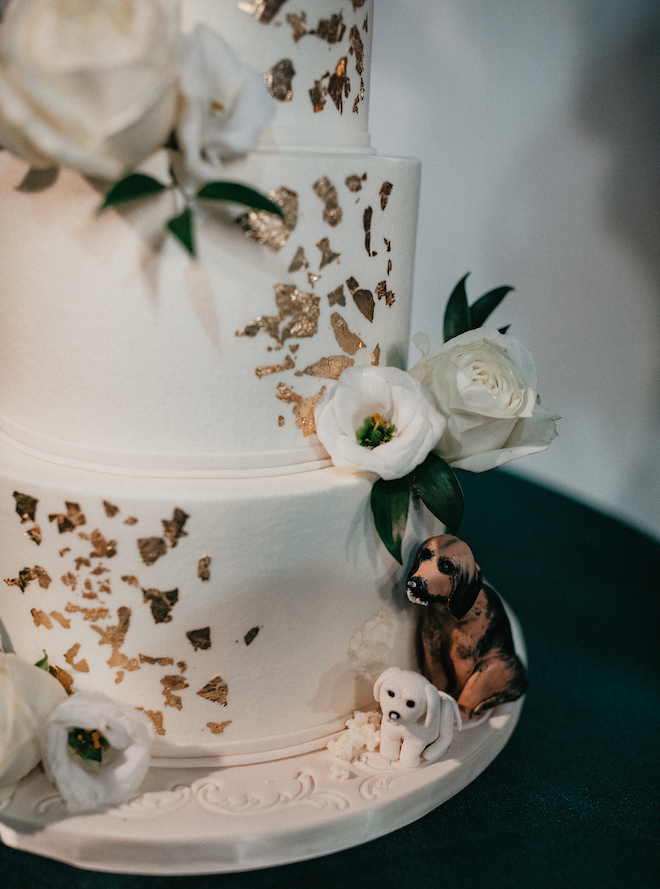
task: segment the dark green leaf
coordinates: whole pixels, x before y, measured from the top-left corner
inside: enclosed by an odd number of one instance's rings
[[[165,190],[167,186],[151,176],[140,173],[130,173],[114,184],[106,195],[100,210],[126,202],[157,194]]]
[[[462,489],[454,472],[448,464],[432,451],[424,462],[411,473],[413,491],[419,495],[426,506],[436,517],[446,525],[451,533],[456,534],[463,518],[464,503]]]
[[[193,220],[191,208],[187,207],[181,214],[171,219],[167,223],[167,228],[179,241],[189,253],[193,256],[195,255],[195,250],[193,230]]]
[[[197,191],[197,197],[210,200],[228,202],[243,205],[255,210],[263,210],[278,216],[283,217],[282,208],[263,194],[247,186],[234,182],[217,181],[208,183]]]
[[[389,480],[379,479],[373,486],[371,496],[371,506],[375,527],[382,541],[390,553],[398,562],[402,565],[402,543],[407,521],[410,496],[410,489],[409,478],[406,476],[399,479]]]
[[[508,331],[510,327],[510,325],[507,325],[499,329],[498,332],[502,334],[506,334]]]
[[[489,316],[497,307],[508,293],[514,289],[510,286],[503,286],[493,289],[482,296],[470,307],[471,323],[472,328],[482,327]]]
[[[68,734],[68,745],[83,760],[89,761],[102,762],[103,753],[110,749],[110,745],[106,738],[98,731],[92,729],[72,728]]]
[[[34,664],[35,666],[48,672],[49,668],[48,656],[44,650],[44,657]]]
[[[448,301],[445,312],[444,319],[444,328],[443,333],[445,342],[466,331],[471,329],[471,317],[466,294],[465,283],[469,273],[467,273],[456,285]]]

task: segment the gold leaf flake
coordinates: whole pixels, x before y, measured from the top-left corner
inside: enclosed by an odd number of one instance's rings
[[[228,720],[220,723],[210,722],[206,724],[212,734],[221,734],[227,726],[231,724],[233,720]]]
[[[388,259],[387,268],[387,273],[388,275],[391,273],[392,269],[392,260],[390,259]]]
[[[167,553],[167,547],[164,539],[160,537],[151,537],[149,538],[142,538],[138,539],[137,543],[141,558],[145,565],[149,566],[155,563],[159,558]]]
[[[380,282],[376,286],[375,291],[378,299],[384,298],[387,306],[390,307],[395,301],[395,297],[393,292],[387,290],[387,283],[385,280]]]
[[[373,211],[372,207],[370,206],[365,209],[363,216],[363,227],[365,234],[365,248],[369,256],[374,255],[371,251],[371,226]]]
[[[278,348],[281,348],[285,341],[290,338],[302,338],[314,336],[318,328],[319,306],[320,298],[309,292],[300,291],[295,285],[289,284],[275,284],[276,304],[279,312],[277,316],[259,317],[249,324],[242,330],[236,332],[236,336],[255,336],[262,330],[278,341]],[[287,318],[292,320],[284,323]]]
[[[131,516],[125,520],[124,524],[127,525],[131,526],[138,523],[139,520],[135,517]]]
[[[76,571],[80,571],[81,567],[83,566],[87,567],[91,567],[91,562],[89,558],[83,557],[76,557],[75,562]]]
[[[60,550],[59,549],[59,553],[60,557],[63,557],[66,553],[71,551],[71,549],[70,547],[66,547]]]
[[[180,696],[173,694],[174,691],[179,691],[189,687],[187,681],[180,675],[173,674],[162,677],[160,681],[163,686],[163,691],[162,693],[165,697],[165,706],[169,706],[181,710],[182,708],[182,700]]]
[[[5,579],[5,583],[9,586],[16,585],[24,592],[29,583],[36,579],[41,588],[48,589],[52,579],[42,567],[36,565],[32,568],[23,568],[19,573],[18,578]]]
[[[195,651],[200,650],[208,650],[211,646],[210,626],[198,629],[189,631],[187,631],[186,636],[192,644]]]
[[[364,173],[362,176],[356,175],[350,175],[346,178],[345,183],[347,187],[352,193],[356,193],[362,190],[362,182],[366,180],[368,174]]]
[[[65,501],[65,505],[67,510],[66,514],[60,513],[54,513],[49,515],[49,522],[57,521],[59,533],[71,532],[77,527],[86,524],[86,520],[85,516],[82,512],[78,503]]]
[[[352,295],[353,299],[361,313],[371,322],[373,322],[375,303],[373,295],[370,290],[360,289],[356,279],[351,277],[346,282]]]
[[[64,655],[65,660],[75,671],[87,673],[89,672],[89,665],[85,658],[77,662],[75,660],[81,647],[80,643],[75,643]]]
[[[160,736],[167,734],[163,726],[163,715],[162,711],[146,710],[142,707],[137,707],[136,709],[145,713],[151,720],[154,726],[155,733]]]
[[[336,312],[331,315],[331,325],[338,345],[349,355],[355,355],[360,348],[366,348],[366,344],[361,339],[358,335],[349,330],[347,322],[339,313]]]
[[[26,531],[26,535],[31,539],[38,545],[41,545],[43,535],[39,524],[35,524],[32,528]]]
[[[106,619],[109,613],[109,609],[101,606],[96,608],[87,608],[76,605],[72,603],[67,603],[65,610],[68,613],[82,613],[84,621],[92,620],[97,621]]]
[[[302,430],[304,436],[315,434],[316,430],[314,418],[314,408],[316,404],[326,390],[324,385],[316,395],[304,398],[292,390],[283,383],[280,382],[277,387],[276,397],[281,400],[288,403],[294,403],[293,411],[296,418],[296,427]]]
[[[99,529],[95,529],[91,535],[91,542],[94,548],[90,554],[90,558],[101,558],[105,557],[110,558],[116,555],[116,540],[107,540],[103,535]]]
[[[371,353],[371,366],[379,366],[380,358],[380,347],[378,343]]]
[[[330,19],[320,19],[316,28],[308,32],[325,41],[330,45],[336,44],[342,40],[346,30],[346,26],[343,20],[343,13],[332,14]]]
[[[255,370],[257,377],[262,378],[265,376],[286,371],[295,368],[295,363],[290,355],[286,355],[284,362],[280,364],[258,366]]]
[[[289,58],[284,58],[279,61],[264,74],[264,78],[269,93],[274,100],[282,102],[289,102],[293,99],[292,80],[296,73],[292,62]]]
[[[54,676],[62,685],[69,696],[73,693],[71,688],[74,682],[74,678],[65,670],[55,665],[50,665],[48,669],[50,674]]]
[[[263,24],[269,24],[287,0],[241,0],[238,4],[239,10],[247,13]],[[353,0],[354,4],[357,1]]]
[[[336,305],[345,306],[346,304],[345,296],[343,290],[343,284],[338,287],[327,295],[330,306]]]
[[[116,667],[123,667],[128,661],[128,657],[117,649],[113,649],[112,653],[110,657],[107,662],[108,665],[113,668]]]
[[[289,347],[290,352],[295,354],[298,350],[300,344],[290,344]]]
[[[152,615],[156,623],[167,623],[172,620],[171,611],[178,600],[178,589],[174,589],[169,591],[161,591],[154,588],[142,589],[144,602],[150,604]]]
[[[139,580],[133,575],[122,575],[121,580],[128,584],[139,588],[140,586]]]
[[[321,252],[322,255],[319,270],[339,258],[341,254],[331,250],[328,237],[321,239],[316,245]]]
[[[208,681],[205,686],[196,693],[198,695],[210,701],[217,703],[223,707],[227,705],[228,686],[219,675]]]
[[[99,576],[105,573],[109,573],[110,569],[106,568],[100,563],[96,568],[91,571],[91,574],[95,576]]]
[[[326,89],[323,83],[323,78],[316,81],[313,88],[309,90],[310,99],[315,113],[322,111],[326,102],[325,97],[326,93]],[[329,78],[329,72],[324,76]]]
[[[391,252],[391,243],[389,239],[383,238],[386,248],[386,252]],[[391,263],[391,259],[389,262]]]
[[[116,651],[123,646],[126,634],[130,626],[131,609],[125,606],[120,606],[117,611],[119,621],[117,625],[109,626],[104,629],[93,624],[91,628],[97,632],[102,637],[99,641],[99,645],[108,644]]]
[[[184,673],[187,669],[187,665],[185,661],[179,661],[178,663],[177,661],[177,666],[182,673]]]
[[[118,670],[115,679],[115,684],[120,684],[123,680],[125,674],[123,670]]]
[[[323,176],[314,183],[312,187],[316,194],[324,203],[323,220],[333,227],[340,223],[342,218],[342,211],[339,205],[337,190],[327,176]]]
[[[77,584],[77,578],[72,572],[68,572],[61,576],[61,580],[64,585],[70,587],[72,591],[75,591]]]
[[[385,211],[388,201],[389,197],[392,191],[393,184],[385,180],[382,185],[379,192],[380,197],[381,209]]]
[[[249,239],[266,246],[274,252],[279,251],[288,240],[297,223],[298,213],[298,198],[297,193],[285,187],[281,187],[268,193],[268,197],[280,206],[283,212],[283,219],[264,211],[256,211],[252,210],[240,216],[236,221]]]
[[[198,561],[197,574],[198,578],[202,581],[206,581],[210,580],[210,572],[211,556],[207,555],[202,557]]]
[[[328,84],[327,91],[340,113],[343,113],[343,98],[348,98],[350,91],[350,80],[347,74],[347,57],[342,57],[338,62],[333,73],[330,77]]]
[[[287,272],[292,273],[301,270],[305,270],[309,267],[309,263],[305,256],[304,247],[299,246],[291,263]]]
[[[293,38],[295,43],[296,43],[307,34],[306,25],[307,17],[304,11],[299,15],[292,13],[288,13],[285,18],[287,22],[291,27],[293,31]]]
[[[255,638],[260,630],[260,626],[252,627],[244,637],[244,642],[248,647]]]
[[[355,56],[356,69],[358,74],[362,76],[364,69],[364,47],[357,26],[353,25],[350,30],[349,39],[350,45],[349,52]]]
[[[336,356],[323,357],[315,363],[305,368],[303,373],[307,375],[323,378],[337,380],[346,368],[354,364],[354,359],[341,355],[334,355]]]
[[[285,420],[284,416],[280,415],[278,415],[278,426],[282,427],[285,424]]]
[[[169,541],[172,548],[176,547],[179,538],[189,536],[183,529],[186,521],[190,516],[177,506],[173,511],[173,515],[171,520],[162,520],[164,531],[164,538]]]
[[[21,523],[29,521],[35,522],[38,499],[27,494],[16,491],[12,493],[16,503],[16,511],[21,519]]]
[[[57,621],[64,629],[69,629],[71,625],[71,621],[63,616],[60,612],[55,611],[51,611],[50,616],[53,620]]]
[[[34,623],[36,627],[43,626],[48,629],[52,629],[52,621],[48,615],[43,611],[39,609],[31,608],[31,613]]]
[[[125,670],[130,671],[140,670],[140,664],[136,658],[132,658],[124,663]]]
[[[172,657],[152,657],[139,653],[139,660],[141,664],[144,663],[151,665],[157,665],[162,666],[173,665],[174,662]]]
[[[119,507],[113,504],[108,501],[104,500],[103,504],[107,517],[112,518],[120,511]]]
[[[320,280],[322,276],[309,272],[308,271],[308,275],[307,275],[310,286],[313,288],[316,283]]]

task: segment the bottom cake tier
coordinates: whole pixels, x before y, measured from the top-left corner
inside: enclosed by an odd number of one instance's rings
[[[369,507],[371,480],[330,467],[292,474],[259,478],[153,478],[129,477],[57,465],[23,453],[0,440],[0,647],[34,663],[47,656],[50,665],[71,688],[101,691],[119,702],[143,709],[153,721],[156,734],[153,755],[158,758],[220,758],[220,762],[262,761],[321,746],[354,709],[372,706],[372,680],[387,666],[414,667],[414,609],[404,596],[403,570],[384,549],[374,530]],[[417,511],[408,525],[405,555],[440,528],[428,515]]]

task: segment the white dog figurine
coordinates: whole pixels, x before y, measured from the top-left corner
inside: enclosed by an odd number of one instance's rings
[[[429,762],[439,759],[446,751],[452,741],[455,722],[459,732],[461,728],[461,717],[457,703],[450,695],[439,690],[421,674],[396,667],[390,667],[377,678],[374,687],[374,698],[379,701],[382,710],[380,754],[391,762],[398,761],[404,768],[416,768],[423,760]]]

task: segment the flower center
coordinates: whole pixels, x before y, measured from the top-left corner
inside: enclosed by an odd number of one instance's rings
[[[68,744],[72,749],[75,754],[80,756],[84,760],[102,762],[103,753],[109,749],[110,745],[106,738],[97,730],[93,729],[91,730],[78,728],[74,728],[68,734]]]
[[[358,443],[362,446],[372,449],[384,443],[391,441],[396,430],[395,424],[390,424],[386,418],[381,417],[377,412],[367,417],[356,432],[356,436]]]

